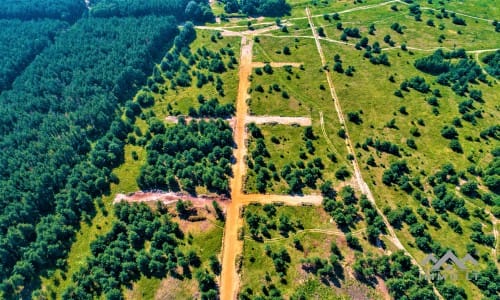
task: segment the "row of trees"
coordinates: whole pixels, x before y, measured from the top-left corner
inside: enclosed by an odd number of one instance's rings
[[[44,19],[46,20],[34,21],[6,20],[0,20],[0,25],[1,29],[0,34],[0,92],[9,88],[14,80],[31,62],[43,49],[52,43],[57,34],[68,27],[68,23],[57,20]]]
[[[153,62],[168,47],[168,43],[178,31],[176,25],[171,18],[146,17],[141,19],[85,19],[78,22],[56,40],[54,45],[44,50],[13,84],[12,90],[3,92],[0,96],[2,104],[0,116],[0,160],[2,167],[0,178],[0,192],[3,196],[0,200],[1,221],[0,236],[0,288],[4,298],[13,297],[25,287],[29,290],[36,289],[38,275],[49,268],[62,267],[82,215],[92,214],[94,208],[92,199],[109,190],[109,183],[118,179],[109,171],[123,160],[123,141],[130,127],[115,113],[121,103],[135,93],[138,86],[145,81],[145,73],[150,73]],[[95,146],[90,155],[90,142],[95,142]]]

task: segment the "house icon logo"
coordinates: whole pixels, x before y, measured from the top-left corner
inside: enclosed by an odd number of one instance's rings
[[[465,263],[469,262],[473,264],[473,265],[477,265],[478,263],[470,254],[466,254],[461,260],[449,249],[439,260],[432,254],[427,255],[421,262],[422,266],[425,266],[432,262],[433,264],[431,270],[434,271],[439,271],[443,265],[449,261],[453,262],[459,269],[463,270],[467,270]],[[448,264],[446,267],[448,270],[452,268],[452,266]]]
[[[472,277],[472,276],[477,277],[478,272],[469,270],[466,264],[468,263],[474,265],[474,266],[478,265],[478,261],[471,256],[470,254],[466,254],[461,260],[449,249],[442,257],[438,259],[432,254],[427,255],[421,262],[421,265],[425,268],[430,266],[429,272],[425,274],[426,279],[433,281],[434,280],[441,280],[448,279],[457,280],[457,275],[456,270],[461,271],[466,273],[466,277],[469,281]]]

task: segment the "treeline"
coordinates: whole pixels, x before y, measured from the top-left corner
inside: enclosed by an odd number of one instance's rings
[[[111,17],[116,16],[120,17],[133,16],[138,17],[148,15],[158,15],[156,16],[170,15],[174,16],[180,20],[190,20],[194,22],[214,22],[215,18],[210,8],[208,1],[204,0],[160,0],[148,1],[126,0],[90,0],[90,15],[96,17]]]
[[[116,112],[120,104],[135,94],[137,87],[145,83],[145,73],[150,73],[154,62],[166,49],[178,30],[172,18],[147,17],[140,19],[131,18],[119,19],[85,19],[78,22],[69,30],[59,36],[54,45],[44,50],[13,84],[13,89],[0,94],[0,149],[0,195],[0,294],[5,298],[18,298],[19,294],[36,288],[39,275],[50,268],[66,266],[64,261],[82,216],[92,214],[94,209],[93,199],[109,190],[109,182],[117,182],[116,176],[109,171],[123,161],[123,141],[131,128]],[[89,155],[91,141],[95,144]]]
[[[0,28],[3,28],[0,32],[0,92],[9,88],[11,84],[14,80],[45,47],[52,43],[57,34],[68,27],[67,23],[62,21],[45,19],[46,20],[34,21],[6,20],[0,20]]]
[[[35,1],[27,0],[4,0],[0,2],[0,19],[17,19],[26,20],[47,18],[65,20],[63,21],[73,22],[80,18],[86,9],[85,2],[82,0],[39,0]]]
[[[140,188],[144,190],[159,189],[172,191],[176,192],[182,190],[192,194],[196,194],[196,187],[205,187],[211,192],[229,195],[229,184],[228,180],[232,173],[231,162],[233,142],[232,131],[228,124],[220,119],[213,121],[191,121],[188,125],[184,119],[180,119],[178,125],[167,127],[160,121],[156,122],[155,126],[150,126],[150,131],[154,135],[147,146],[147,162],[141,169],[137,182]]]
[[[284,0],[223,0],[225,12],[230,13],[235,13],[240,12],[252,16],[263,16],[278,17],[280,16],[289,15],[291,10],[291,6]]]

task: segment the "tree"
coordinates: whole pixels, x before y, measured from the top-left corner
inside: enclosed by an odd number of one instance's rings
[[[452,139],[450,142],[449,147],[455,152],[459,153],[463,153],[463,150],[461,145],[458,139]]]
[[[458,137],[458,133],[455,128],[454,126],[445,125],[441,131],[441,135],[446,138],[449,139],[455,139]]]
[[[268,63],[266,63],[263,68],[264,72],[266,72],[268,74],[272,74],[273,72],[273,70],[270,64]]]
[[[321,37],[326,37],[323,27],[318,27],[318,35]]]
[[[359,250],[361,251],[362,249],[361,245],[358,239],[350,233],[346,234],[346,239],[348,246],[352,248],[352,249]]]
[[[192,211],[192,202],[188,201],[184,201],[180,199],[179,199],[176,204],[176,208],[177,212],[182,219],[186,219],[191,215]]]
[[[351,186],[347,185],[342,188],[340,192],[342,198],[345,204],[353,204],[357,202],[357,198],[356,197],[353,189]]]

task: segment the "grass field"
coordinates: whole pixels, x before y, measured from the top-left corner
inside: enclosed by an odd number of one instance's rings
[[[476,126],[462,120],[463,127],[459,128],[459,140],[465,153],[456,153],[448,147],[449,141],[442,137],[440,132],[444,125],[450,124],[455,117],[460,117],[457,104],[467,98],[458,96],[448,87],[437,84],[434,77],[420,72],[414,68],[413,63],[417,58],[429,55],[429,52],[415,50],[410,52],[398,49],[384,52],[389,56],[390,66],[373,65],[363,57],[363,52],[355,50],[352,46],[335,44],[323,40],[322,44],[327,56],[340,55],[343,67],[351,65],[357,70],[352,78],[348,78],[345,74],[333,73],[334,83],[345,113],[359,111],[362,121],[359,126],[349,121],[347,125],[354,143],[363,144],[367,138],[387,140],[400,146],[402,153],[400,157],[378,152],[371,148],[367,151],[357,147],[357,155],[362,166],[365,177],[381,207],[409,206],[414,210],[422,206],[416,199],[399,189],[385,186],[381,181],[383,171],[394,161],[403,159],[407,161],[413,175],[420,177],[427,191],[430,189],[425,179],[437,171],[446,163],[452,163],[456,170],[466,172],[467,167],[474,165],[484,168],[491,159],[490,151],[495,144],[479,139],[478,133],[487,127],[498,123],[500,115],[497,108],[499,99],[498,86],[492,77],[488,79],[494,82],[491,86],[484,84],[474,85],[473,88],[479,88],[483,94],[485,103],[476,103],[475,107],[483,112],[483,118],[477,120]],[[463,257],[471,233],[470,226],[473,221],[482,222],[485,227],[484,232],[492,233],[492,225],[472,216],[469,220],[454,216],[465,231],[461,234],[455,233],[444,221],[440,221],[442,228],[436,231],[432,226],[429,231],[434,240],[446,247],[450,247]],[[413,90],[404,93],[404,98],[393,96],[402,81],[417,75],[423,78],[431,85],[431,89],[439,89],[442,95],[439,99],[438,115],[433,112],[433,107],[425,102],[430,96]],[[426,255],[417,249],[407,228],[398,232],[398,236],[417,259],[421,260]],[[411,39],[408,45],[414,42],[422,47],[434,47],[434,41],[427,42],[426,33],[419,34],[421,26],[413,28],[413,33],[419,37]],[[495,44],[476,44],[471,41],[457,41],[457,47],[464,45],[466,49],[494,47]],[[470,298],[478,297],[481,292],[472,284],[462,284]],[[476,245],[479,253],[489,256],[491,249],[481,245]],[[416,141],[417,149],[411,149],[405,143],[410,137]],[[487,23],[482,41],[491,42],[487,37],[492,34]],[[366,163],[370,156],[374,157],[377,167],[370,167]],[[470,202],[483,207],[487,207],[482,201],[465,198]],[[421,135],[414,138],[410,132],[417,128]],[[395,119],[396,128],[388,128],[387,123]],[[466,206],[470,212],[476,207],[468,202]],[[432,192],[427,192],[426,196],[432,200]],[[393,84],[389,79],[390,75],[396,80]],[[405,107],[406,113],[401,113],[401,107]],[[433,209],[425,208],[431,214]],[[467,178],[475,178],[468,173]],[[424,120],[420,125],[418,120]]]

